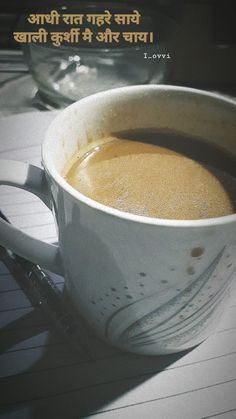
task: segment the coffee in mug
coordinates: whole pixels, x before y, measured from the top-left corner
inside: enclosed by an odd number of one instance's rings
[[[229,154],[199,138],[190,137],[180,133],[167,131],[159,131],[151,130],[135,130],[117,133],[94,142],[81,149],[67,164],[64,170],[64,175],[68,183],[84,195],[107,206],[138,215],[168,219],[200,219],[218,217],[235,213],[236,203],[236,163]]]

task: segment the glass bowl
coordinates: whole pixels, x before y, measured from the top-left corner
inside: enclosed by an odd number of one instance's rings
[[[154,51],[157,52],[157,46],[147,46],[123,48],[87,48],[77,47],[79,48],[45,46],[41,44],[28,44],[23,47],[26,62],[33,77],[37,84],[41,98],[48,103],[57,107],[62,107],[88,95],[111,88],[132,85],[151,83],[163,83],[167,76],[170,66],[170,60],[166,59],[159,59],[159,60],[144,58],[153,55]],[[158,52],[166,49],[162,46],[158,46]]]

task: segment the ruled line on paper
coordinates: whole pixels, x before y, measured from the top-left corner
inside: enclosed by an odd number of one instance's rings
[[[101,411],[101,413],[104,412],[109,411],[123,409],[132,406],[136,406],[142,404],[151,403],[158,400],[166,399],[174,397],[177,397],[186,394],[203,390],[210,388],[215,387],[236,381],[236,379],[233,379],[222,382],[217,383],[207,386],[200,387],[192,390],[184,391],[186,392],[176,393],[168,396],[152,399],[141,402],[137,402],[134,404],[123,406],[119,408],[108,410]]]
[[[7,207],[7,209],[8,215],[19,216],[23,214],[30,213],[28,212],[32,210],[36,212],[41,211],[43,211],[42,210],[50,212],[50,211],[43,202],[39,200],[39,198],[34,197],[29,194],[27,196],[22,194],[18,194],[15,198],[15,204],[19,204],[18,206],[16,205],[13,206],[13,196],[9,195],[4,198],[6,199],[1,199],[1,208],[6,207]]]
[[[223,332],[231,331],[236,329],[236,325],[235,327],[233,327],[217,330],[219,331],[215,332],[215,334],[219,334]]]
[[[19,217],[19,215],[22,217],[20,218],[24,217],[28,217],[29,215],[33,215],[35,217],[39,215],[45,214],[43,215],[48,215],[48,211],[50,210],[46,209],[44,210],[42,210],[30,213],[29,211],[28,214],[25,214],[25,212],[21,214],[19,214],[19,213],[15,215],[11,215],[11,219],[13,219]],[[32,225],[31,226],[32,228]],[[35,225],[34,226],[35,228]]]
[[[33,375],[54,370],[59,370],[77,366],[85,365],[88,364],[88,361],[80,361],[62,365],[58,365],[54,367],[35,369],[31,371],[22,372],[17,374],[16,376],[20,378],[21,376],[28,375]],[[213,357],[208,358],[199,360],[198,361],[188,362],[181,365],[177,365],[172,367],[168,367],[164,370],[175,370],[175,369],[188,367],[190,366],[204,363],[222,358],[233,356],[236,354],[236,350],[235,352],[227,353]],[[122,354],[99,357],[93,359],[93,362],[107,361],[114,360],[119,360],[126,357],[126,358],[130,356],[129,354],[123,353]],[[135,376],[137,378],[145,376],[153,375],[155,373],[159,373],[163,371],[162,369],[155,369],[153,371]],[[58,345],[64,344],[61,342],[56,343],[52,343],[48,346],[55,348],[57,344]],[[37,349],[41,347],[39,346],[23,349],[21,351],[32,349]],[[6,378],[14,377],[15,375],[11,374],[5,377]],[[7,351],[5,355],[12,354],[12,350],[8,352]],[[13,352],[20,352],[17,350]],[[128,378],[133,378],[132,376]]]
[[[43,343],[40,345],[36,345],[28,346],[23,348],[15,349],[11,349],[6,351],[5,354],[19,352],[29,351],[33,349],[41,348],[45,348],[53,346],[62,345],[67,346],[68,344],[66,342],[62,341],[57,341],[59,342],[55,342],[47,343],[48,344]],[[18,374],[17,375],[18,377]]]
[[[33,349],[41,347],[45,347],[45,349],[48,345],[44,343],[41,345],[36,344],[32,344],[32,340],[31,338],[31,343],[27,343],[28,346],[24,346],[19,348],[14,347],[13,349],[8,349],[5,353],[7,354],[17,352],[22,352],[30,350],[28,349]],[[212,357],[208,357],[207,360],[220,358],[221,357],[231,355],[236,353],[235,350],[234,352],[235,347],[233,344],[231,349],[230,347],[227,349],[232,351],[228,352],[225,350],[217,355]],[[36,336],[36,330],[46,326],[48,327],[44,330],[49,330],[49,325],[44,323],[39,323],[35,328],[30,326],[23,329],[21,330],[28,331],[34,331]],[[89,340],[90,338],[92,346],[94,344],[93,340],[95,339],[96,341],[96,337],[88,333],[88,338]],[[199,362],[203,362],[206,360],[202,358]],[[198,362],[192,361],[194,362],[189,363],[189,365],[193,364]],[[58,342],[59,344],[63,344],[63,342]],[[101,345],[104,345],[103,342],[100,342]],[[2,338],[4,338],[4,334],[2,334]],[[14,330],[8,330],[11,332]],[[229,332],[229,330],[228,330],[224,332]],[[116,350],[113,347],[112,350]],[[56,342],[55,345],[57,344]]]
[[[30,198],[32,199],[28,199],[28,202],[24,200],[25,201],[21,201],[17,202],[17,200],[14,204],[14,206],[16,206],[24,204],[24,205],[33,203],[37,203],[39,199],[40,198],[34,199]],[[4,210],[5,207],[12,207],[13,204],[11,203],[1,203],[1,208]],[[1,198],[1,194],[0,196]]]
[[[32,192],[20,188],[16,189],[15,187],[9,187],[13,189],[13,193],[5,193],[1,194],[1,190],[0,188],[1,206],[4,205],[13,204],[14,204],[14,198],[16,203],[22,204],[22,208],[24,209],[24,204],[28,205],[26,206],[28,212],[30,209],[28,204],[31,203],[31,206],[35,208],[36,211],[41,211],[42,209],[46,210],[50,213],[50,210],[46,205],[37,195]],[[14,211],[14,205],[13,205],[12,210],[12,214],[18,215],[18,213]],[[19,207],[17,207],[17,211],[20,211]]]
[[[10,216],[12,220],[16,221],[19,220],[23,223],[23,221],[29,220],[28,225],[32,227],[36,227],[35,225],[35,221],[37,221],[37,216],[39,219],[42,218],[48,222],[48,220],[50,220],[52,224],[54,221],[52,213],[46,206],[45,204],[39,205],[38,206],[38,202],[36,205],[31,205],[30,209],[28,204],[27,209],[27,213],[22,211],[22,207],[20,212],[17,213],[11,212]],[[25,209],[23,205],[23,209]],[[9,213],[8,211],[8,215],[9,217]]]
[[[7,375],[2,378],[8,378],[12,377],[12,378],[16,377],[20,378],[25,375],[32,374],[38,374],[43,372],[47,372],[55,370],[60,370],[72,367],[80,366],[85,365],[89,362],[87,361],[78,361],[76,362],[63,364],[41,369],[33,369],[33,370],[15,374]],[[117,355],[109,355],[111,356],[107,356],[93,359],[93,363],[107,360],[108,361],[115,361],[118,357]],[[47,350],[50,349],[55,352],[55,347],[56,349],[57,344],[52,344],[47,347]],[[126,356],[126,354],[123,354],[119,356],[119,359]],[[38,347],[32,349],[35,349],[33,350],[40,348]],[[58,345],[62,346],[63,345],[59,343]]]
[[[26,309],[34,307],[30,304],[28,305],[17,307],[12,308],[1,310],[0,308],[0,313],[4,313],[14,311],[16,311],[20,309]]]
[[[154,402],[160,400],[176,397],[199,391],[204,390],[226,384],[236,382],[236,377],[235,379],[225,380],[227,381],[218,382],[213,384],[192,389],[181,392],[179,392],[169,395],[155,398],[143,401],[138,401],[133,404],[123,406],[112,409],[103,410],[95,413],[100,413],[123,409],[132,406],[137,406],[142,404],[146,404]],[[106,385],[110,385],[119,382],[133,379],[142,377],[140,376],[124,378],[114,381],[109,381],[101,383],[97,385],[85,386],[86,387],[70,390],[63,392],[59,392],[52,395],[44,396],[39,396],[32,398],[14,402],[15,403],[1,403],[0,406],[7,406],[15,404],[21,404],[30,401],[45,400],[54,398],[62,395],[80,392],[80,391],[87,390],[90,388],[95,388]]]
[[[46,234],[47,233],[55,234],[53,237],[53,242],[57,241],[56,229],[54,224],[50,224],[46,225],[43,225],[36,228],[34,227],[23,229],[21,230],[26,234],[31,235],[38,239],[42,240],[42,236],[43,238]]]
[[[1,198],[6,196],[13,195],[12,189],[13,190],[14,188],[14,195],[19,194],[25,193],[23,192],[25,191],[19,188],[14,187],[16,186],[11,186],[1,185]],[[1,156],[1,152],[0,154]]]
[[[236,412],[236,407],[233,409],[232,409],[225,411],[221,412],[211,415],[202,417],[201,419],[209,419],[221,416],[227,414],[227,413]],[[236,418],[236,413],[235,416]]]
[[[202,364],[202,359],[197,359],[195,363],[191,361],[191,356],[187,353],[186,358],[190,360],[186,362],[185,358],[175,361],[173,366],[167,366],[163,370],[163,365],[165,365],[165,357],[149,359],[142,359],[142,357],[133,357],[129,355],[122,357],[122,362],[119,356],[117,357],[114,365],[119,366],[114,371],[110,370],[105,358],[103,364],[99,367],[105,370],[103,376],[108,376],[115,378],[107,381],[99,381],[93,368],[96,365],[93,363],[85,363],[88,369],[87,372],[92,380],[93,372],[96,379],[96,385],[100,384],[104,385],[111,382],[120,381],[124,378],[130,380],[135,378],[147,376],[160,373],[168,376],[167,372],[172,374],[172,371],[180,368],[184,368],[185,380],[188,376],[188,372],[185,368],[190,369],[191,374],[196,374],[207,382],[218,378],[217,371],[213,371],[216,366],[215,359],[218,359],[218,365],[220,369],[223,365],[225,370],[224,373],[226,378],[230,377],[235,378],[232,369],[231,365],[234,365],[234,361],[236,358],[235,353],[225,355],[225,357],[217,356],[207,359],[204,363],[206,365],[197,371],[196,366]],[[79,378],[82,388],[85,386],[83,386],[85,377],[82,377],[82,370],[73,368],[69,367],[68,368],[72,375],[71,379]],[[206,375],[205,377],[201,377],[202,373],[205,369],[209,370],[208,372],[212,371],[212,376]],[[38,375],[34,372],[30,373],[31,379],[36,383]],[[182,382],[182,386],[194,384],[192,378],[189,383]],[[75,386],[79,380],[75,379]],[[204,353],[204,348],[201,348],[202,352]],[[50,375],[53,380],[55,376]],[[67,380],[69,379],[67,371]],[[117,377],[113,377],[114,373]],[[233,359],[226,359],[230,357]],[[44,375],[45,378],[48,374]],[[179,371],[178,374],[182,374]]]
[[[177,393],[169,396],[151,399],[146,401],[138,402],[131,404],[119,407],[112,409],[101,410],[91,414],[87,414],[86,417],[97,415],[99,415],[103,413],[112,412],[120,410],[129,408],[134,406],[136,407],[140,405],[147,405],[147,404],[162,400],[170,399],[171,398],[178,397],[192,393],[197,392],[208,389],[220,386],[220,385],[224,386],[226,384],[231,383],[236,381],[236,379],[232,379],[234,380],[230,380],[199,388],[180,393]],[[83,419],[83,415],[81,418],[77,417],[77,419]],[[232,411],[235,411],[236,409],[232,409]],[[213,417],[217,415],[215,414],[214,413]],[[205,419],[206,417],[202,418]],[[230,412],[230,410],[227,411]]]
[[[154,402],[137,406],[134,404],[122,409],[109,409],[108,407],[102,413],[102,407],[104,410],[104,403],[99,405],[95,392],[91,393],[91,398],[86,394],[85,402],[80,399],[78,394],[62,395],[55,398],[40,401],[33,403],[14,404],[12,407],[15,412],[20,412],[24,411],[24,416],[19,416],[23,419],[31,419],[33,413],[40,415],[36,417],[46,417],[41,413],[45,413],[45,406],[48,406],[49,416],[50,418],[54,417],[58,419],[64,419],[70,413],[72,418],[80,419],[89,417],[109,419],[130,419],[134,417],[152,419],[156,417],[158,411],[158,418],[179,419],[203,419],[206,414],[211,414],[218,411],[227,411],[227,401],[233,399],[228,397],[228,394],[236,389],[235,383],[229,383],[223,386],[214,387],[204,390],[166,399],[165,398]],[[226,399],[219,410],[219,401],[222,390],[227,395]],[[234,417],[227,417],[224,419],[234,419]],[[124,394],[119,399],[126,398]],[[207,408],[205,403],[210,401]],[[198,414],[193,416],[197,409]],[[81,403],[84,408],[80,409]],[[216,403],[212,403],[216,400]]]
[[[54,227],[54,224],[51,222],[45,223],[45,222],[43,223],[39,223],[32,226],[33,225],[24,225],[24,223],[21,227],[22,230],[26,230],[34,228],[34,229],[39,227],[52,226]]]

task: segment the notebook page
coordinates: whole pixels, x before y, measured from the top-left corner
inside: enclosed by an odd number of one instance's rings
[[[129,354],[116,349],[100,341],[91,330],[87,330],[89,345],[93,360],[89,362],[79,355],[71,351],[67,343],[54,329],[39,307],[34,307],[22,290],[17,272],[9,272],[2,259],[0,263],[0,315],[1,337],[0,376],[2,385],[0,395],[0,416],[6,418],[73,418],[94,417],[108,419],[119,418],[159,418],[174,419],[221,418],[232,419],[236,417],[236,297],[232,302],[225,315],[214,334],[202,344],[190,351],[167,356],[147,357]],[[0,158],[5,157],[40,163],[40,143],[44,130],[56,113],[38,113],[18,116],[0,121],[0,131],[10,129],[5,146],[1,140]],[[54,228],[53,219],[45,206],[28,193],[10,188],[0,187],[1,208],[13,223],[28,233],[49,241],[56,239],[55,231],[49,234],[49,227]],[[61,277],[51,274],[58,287],[62,290],[65,282]]]

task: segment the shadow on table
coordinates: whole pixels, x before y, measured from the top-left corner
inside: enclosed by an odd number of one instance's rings
[[[137,390],[137,402],[142,400],[143,384],[164,370],[186,354],[186,352],[165,356],[142,356],[125,353],[106,344],[93,335],[91,331],[87,329],[89,344],[89,350],[93,359],[88,361],[85,355],[74,352],[61,338],[55,331],[50,330],[42,317],[41,326],[39,322],[40,314],[36,309],[12,322],[2,332],[2,336],[6,335],[2,348],[5,352],[4,356],[6,368],[2,396],[4,402],[1,411],[8,418],[70,418],[79,418],[92,415],[96,412],[118,407],[117,400],[135,389]],[[131,396],[133,404],[135,396]]]

